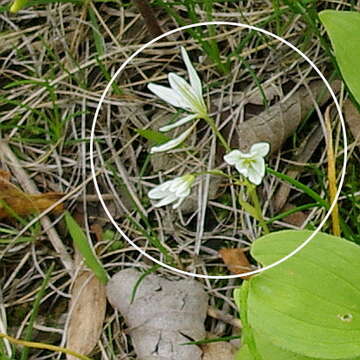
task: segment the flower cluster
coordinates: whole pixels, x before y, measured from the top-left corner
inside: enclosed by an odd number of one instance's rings
[[[191,114],[184,117],[172,124],[164,126],[159,131],[166,132],[189,122],[195,119],[203,118],[207,116],[207,108],[204,101],[201,81],[196,71],[193,66],[185,49],[181,46],[181,54],[189,75],[190,85],[185,79],[174,73],[168,73],[168,80],[171,88],[152,83],[148,85],[149,90],[151,91],[161,99],[173,106],[191,112]],[[158,146],[152,147],[149,153],[153,153],[167,151],[174,148],[182,143],[192,131],[194,127],[192,126],[178,137]]]
[[[190,60],[186,51],[182,46],[181,51],[182,57],[188,73],[190,84],[180,76],[174,73],[168,73],[168,80],[171,88],[152,83],[147,86],[151,91],[161,99],[173,106],[190,112],[190,114],[171,124],[161,127],[160,131],[165,132],[183,125],[196,119],[209,119],[207,109],[203,97],[202,85],[199,77]],[[256,185],[260,184],[265,174],[265,164],[264,157],[269,153],[270,147],[268,143],[261,142],[252,145],[249,152],[245,153],[239,150],[233,150],[228,152],[224,157],[225,162],[234,166],[238,172],[252,183]],[[173,203],[173,209],[178,208],[185,199],[190,195],[192,186],[195,180],[195,174],[187,174],[162,183],[150,190],[148,194],[149,198],[153,200],[160,200],[153,206],[160,207]],[[193,124],[179,136],[163,144],[151,148],[150,153],[164,152],[172,149],[178,146],[187,138],[194,128],[196,124]]]

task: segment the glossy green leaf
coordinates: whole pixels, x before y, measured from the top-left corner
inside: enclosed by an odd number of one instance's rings
[[[346,240],[320,232],[304,249],[283,263],[260,274],[250,279],[249,290],[247,302],[248,310],[248,320],[253,330],[267,338],[273,345],[302,355],[324,359],[347,359],[360,357],[360,247]],[[312,231],[293,231],[287,230],[269,234],[256,240],[252,248],[252,256],[259,262],[264,265],[270,264],[285,256],[302,243],[311,235]]]
[[[336,60],[346,84],[358,103],[360,103],[360,74],[359,70],[360,66],[360,13],[353,11],[346,11],[324,10],[319,15],[321,21],[324,25],[331,41],[335,54]]]

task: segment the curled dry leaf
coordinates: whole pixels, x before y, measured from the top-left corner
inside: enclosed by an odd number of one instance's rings
[[[133,269],[127,269],[121,271],[111,278],[107,286],[107,293],[108,299],[113,306],[120,311],[128,326],[133,345],[139,359],[144,360],[201,360],[202,350],[197,345],[181,345],[192,340],[199,340],[205,338],[204,322],[206,315],[208,298],[201,284],[191,279],[171,281],[152,274],[142,279],[137,289],[134,301],[130,303],[132,293],[141,273]]]
[[[219,250],[219,254],[228,268],[231,273],[236,274],[240,274],[251,271],[251,265],[248,259],[244,253],[244,249],[240,248],[223,248]],[[247,276],[242,277],[245,279],[250,278]]]
[[[90,271],[82,271],[75,280],[72,290],[72,297],[70,303],[70,318],[67,333],[67,347],[72,350],[84,355],[88,355],[94,348],[100,337],[102,331],[106,307],[106,294],[105,287]],[[77,360],[75,356],[67,355],[67,360]]]
[[[50,192],[42,194],[29,194],[24,192],[9,181],[11,175],[7,172],[0,169],[0,218],[12,218],[11,212],[6,208],[8,207],[15,213],[20,216],[25,216],[44,211],[45,210],[59,200],[63,195],[55,192]],[[64,209],[62,204],[53,209],[54,213],[59,213]]]
[[[271,146],[271,152],[273,153],[279,150],[287,138],[294,133],[296,129],[303,119],[307,116],[308,112],[314,108],[313,99],[317,99],[320,106],[327,102],[330,98],[330,94],[321,80],[308,84],[312,94],[309,94],[308,88],[302,87],[298,90],[290,97],[285,101],[281,101],[265,110],[261,113],[242,123],[240,123],[230,141],[232,148],[239,148],[244,151],[248,151],[252,144],[260,142],[268,142]],[[336,81],[332,83],[333,91],[337,92],[340,87],[340,82]]]

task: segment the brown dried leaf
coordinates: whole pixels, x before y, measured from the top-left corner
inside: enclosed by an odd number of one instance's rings
[[[5,171],[0,170],[0,201],[5,203],[9,207],[19,216],[25,216],[44,211],[45,210],[57,201],[63,196],[61,193],[51,192],[40,194],[29,194],[24,192],[9,181],[11,175]],[[10,218],[12,217],[3,204],[0,203],[0,218]],[[58,213],[63,210],[63,205],[61,204],[54,208],[52,212]]]
[[[298,150],[295,155],[293,161],[304,164],[308,162],[316,150],[322,140],[324,136],[321,126],[317,126],[307,137]],[[274,208],[276,212],[280,211],[286,203],[291,190],[290,184],[284,182],[280,184],[279,188],[276,193],[274,197],[273,202]],[[286,175],[292,178],[296,179],[301,174],[303,167],[297,166],[299,167],[291,167],[287,172],[286,170]]]
[[[244,249],[240,248],[223,248],[219,250],[219,254],[228,268],[231,273],[236,274],[240,274],[251,271],[251,265],[248,259],[244,253]],[[246,275],[244,278],[248,278]]]
[[[306,88],[302,87],[297,91],[288,99],[284,102],[277,103],[261,113],[242,123],[237,127],[231,139],[231,148],[239,148],[244,151],[248,151],[252,144],[259,142],[266,142],[270,143],[272,153],[278,151],[289,136],[294,133],[300,123],[314,106],[312,97],[316,99],[322,96],[318,102],[320,106],[328,101],[330,97],[330,93],[325,88],[323,81],[313,81],[309,86],[313,95],[311,96]],[[340,82],[334,82],[332,86],[336,93],[340,86]]]
[[[208,299],[202,285],[192,279],[185,279],[177,281],[171,281],[152,274],[142,279],[137,289],[134,301],[130,303],[131,296],[135,285],[142,274],[134,269],[127,269],[121,271],[111,278],[107,286],[107,296],[111,304],[120,311],[128,326],[133,345],[139,359],[144,360],[201,360],[202,350],[197,345],[181,345],[190,339],[197,340],[203,339],[206,335],[204,327],[204,321],[206,317]]]
[[[72,350],[84,355],[88,355],[94,348],[100,337],[105,316],[106,304],[106,295],[105,286],[91,273],[87,271],[82,271],[75,280],[72,290],[72,297],[70,303],[70,317],[67,334],[67,347]],[[67,360],[77,360],[75,356],[67,355]]]
[[[344,102],[344,103],[343,107],[346,121],[354,138],[357,142],[358,146],[359,145],[360,139],[360,113],[358,110],[349,99]]]
[[[298,212],[291,214],[283,218],[282,221],[295,226],[300,227],[301,227],[308,217],[306,213],[302,211],[298,211]],[[296,206],[290,203],[287,203],[282,209],[283,212],[285,212],[294,208]]]

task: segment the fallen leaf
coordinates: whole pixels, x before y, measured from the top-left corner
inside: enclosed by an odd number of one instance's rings
[[[307,215],[306,213],[302,211],[298,211],[298,212],[293,213],[284,217],[282,220],[282,221],[295,226],[300,227],[301,227],[306,220],[307,219]],[[288,203],[282,208],[282,212],[285,212],[290,210],[294,208],[296,206],[290,203]]]
[[[318,126],[312,130],[300,146],[295,155],[293,160],[299,163],[306,164],[310,159],[316,150],[323,138],[324,134],[321,126]],[[288,183],[284,182],[279,184],[280,185],[274,196],[273,203],[275,211],[278,212],[283,208],[286,203],[290,193],[292,187]],[[292,178],[297,179],[300,175],[303,169],[301,165],[296,167],[290,167],[290,169],[286,171],[286,175]]]
[[[311,82],[309,85],[311,95],[306,87],[300,87],[291,97],[284,101],[279,102],[265,110],[258,115],[254,116],[248,120],[243,122],[238,125],[230,141],[232,148],[239,148],[244,151],[248,151],[252,144],[259,142],[268,142],[271,146],[271,153],[278,151],[288,137],[294,133],[298,126],[307,115],[314,107],[313,98],[317,99],[320,106],[327,102],[331,96],[329,92],[325,87],[323,82],[321,80]],[[340,82],[335,80],[332,84],[333,91],[337,92],[340,87]]]
[[[343,107],[345,118],[353,137],[356,141],[358,146],[359,144],[360,146],[360,113],[358,109],[354,106],[352,102],[348,98],[344,103]]]
[[[105,316],[106,304],[106,294],[105,287],[90,271],[82,271],[77,277],[74,282],[70,304],[70,317],[67,334],[67,347],[72,350],[84,355],[88,355],[94,348],[100,337],[103,328],[103,324]],[[75,356],[67,355],[67,360],[78,360]]]
[[[135,295],[134,302],[130,302],[134,288],[142,274],[134,269],[125,269],[114,275],[107,285],[107,294],[109,302],[118,310],[124,318],[129,328],[128,332],[131,336],[133,345],[139,359],[148,360],[201,360],[202,350],[196,345],[181,345],[192,340],[196,341],[205,338],[206,334],[204,326],[208,304],[208,299],[201,283],[191,279],[175,280],[171,281],[152,274],[141,279]]]
[[[244,249],[240,248],[223,248],[219,250],[219,254],[228,268],[231,273],[236,274],[240,274],[251,271],[251,265],[248,259],[244,253]],[[245,279],[250,278],[247,276],[242,277]]]
[[[0,218],[12,218],[11,211],[20,216],[25,216],[44,211],[45,210],[57,201],[63,196],[61,193],[51,192],[40,194],[29,194],[24,192],[9,181],[11,175],[4,170],[0,170]],[[63,210],[63,205],[61,204],[54,208],[52,212],[58,213]],[[8,206],[11,210],[7,209]]]

